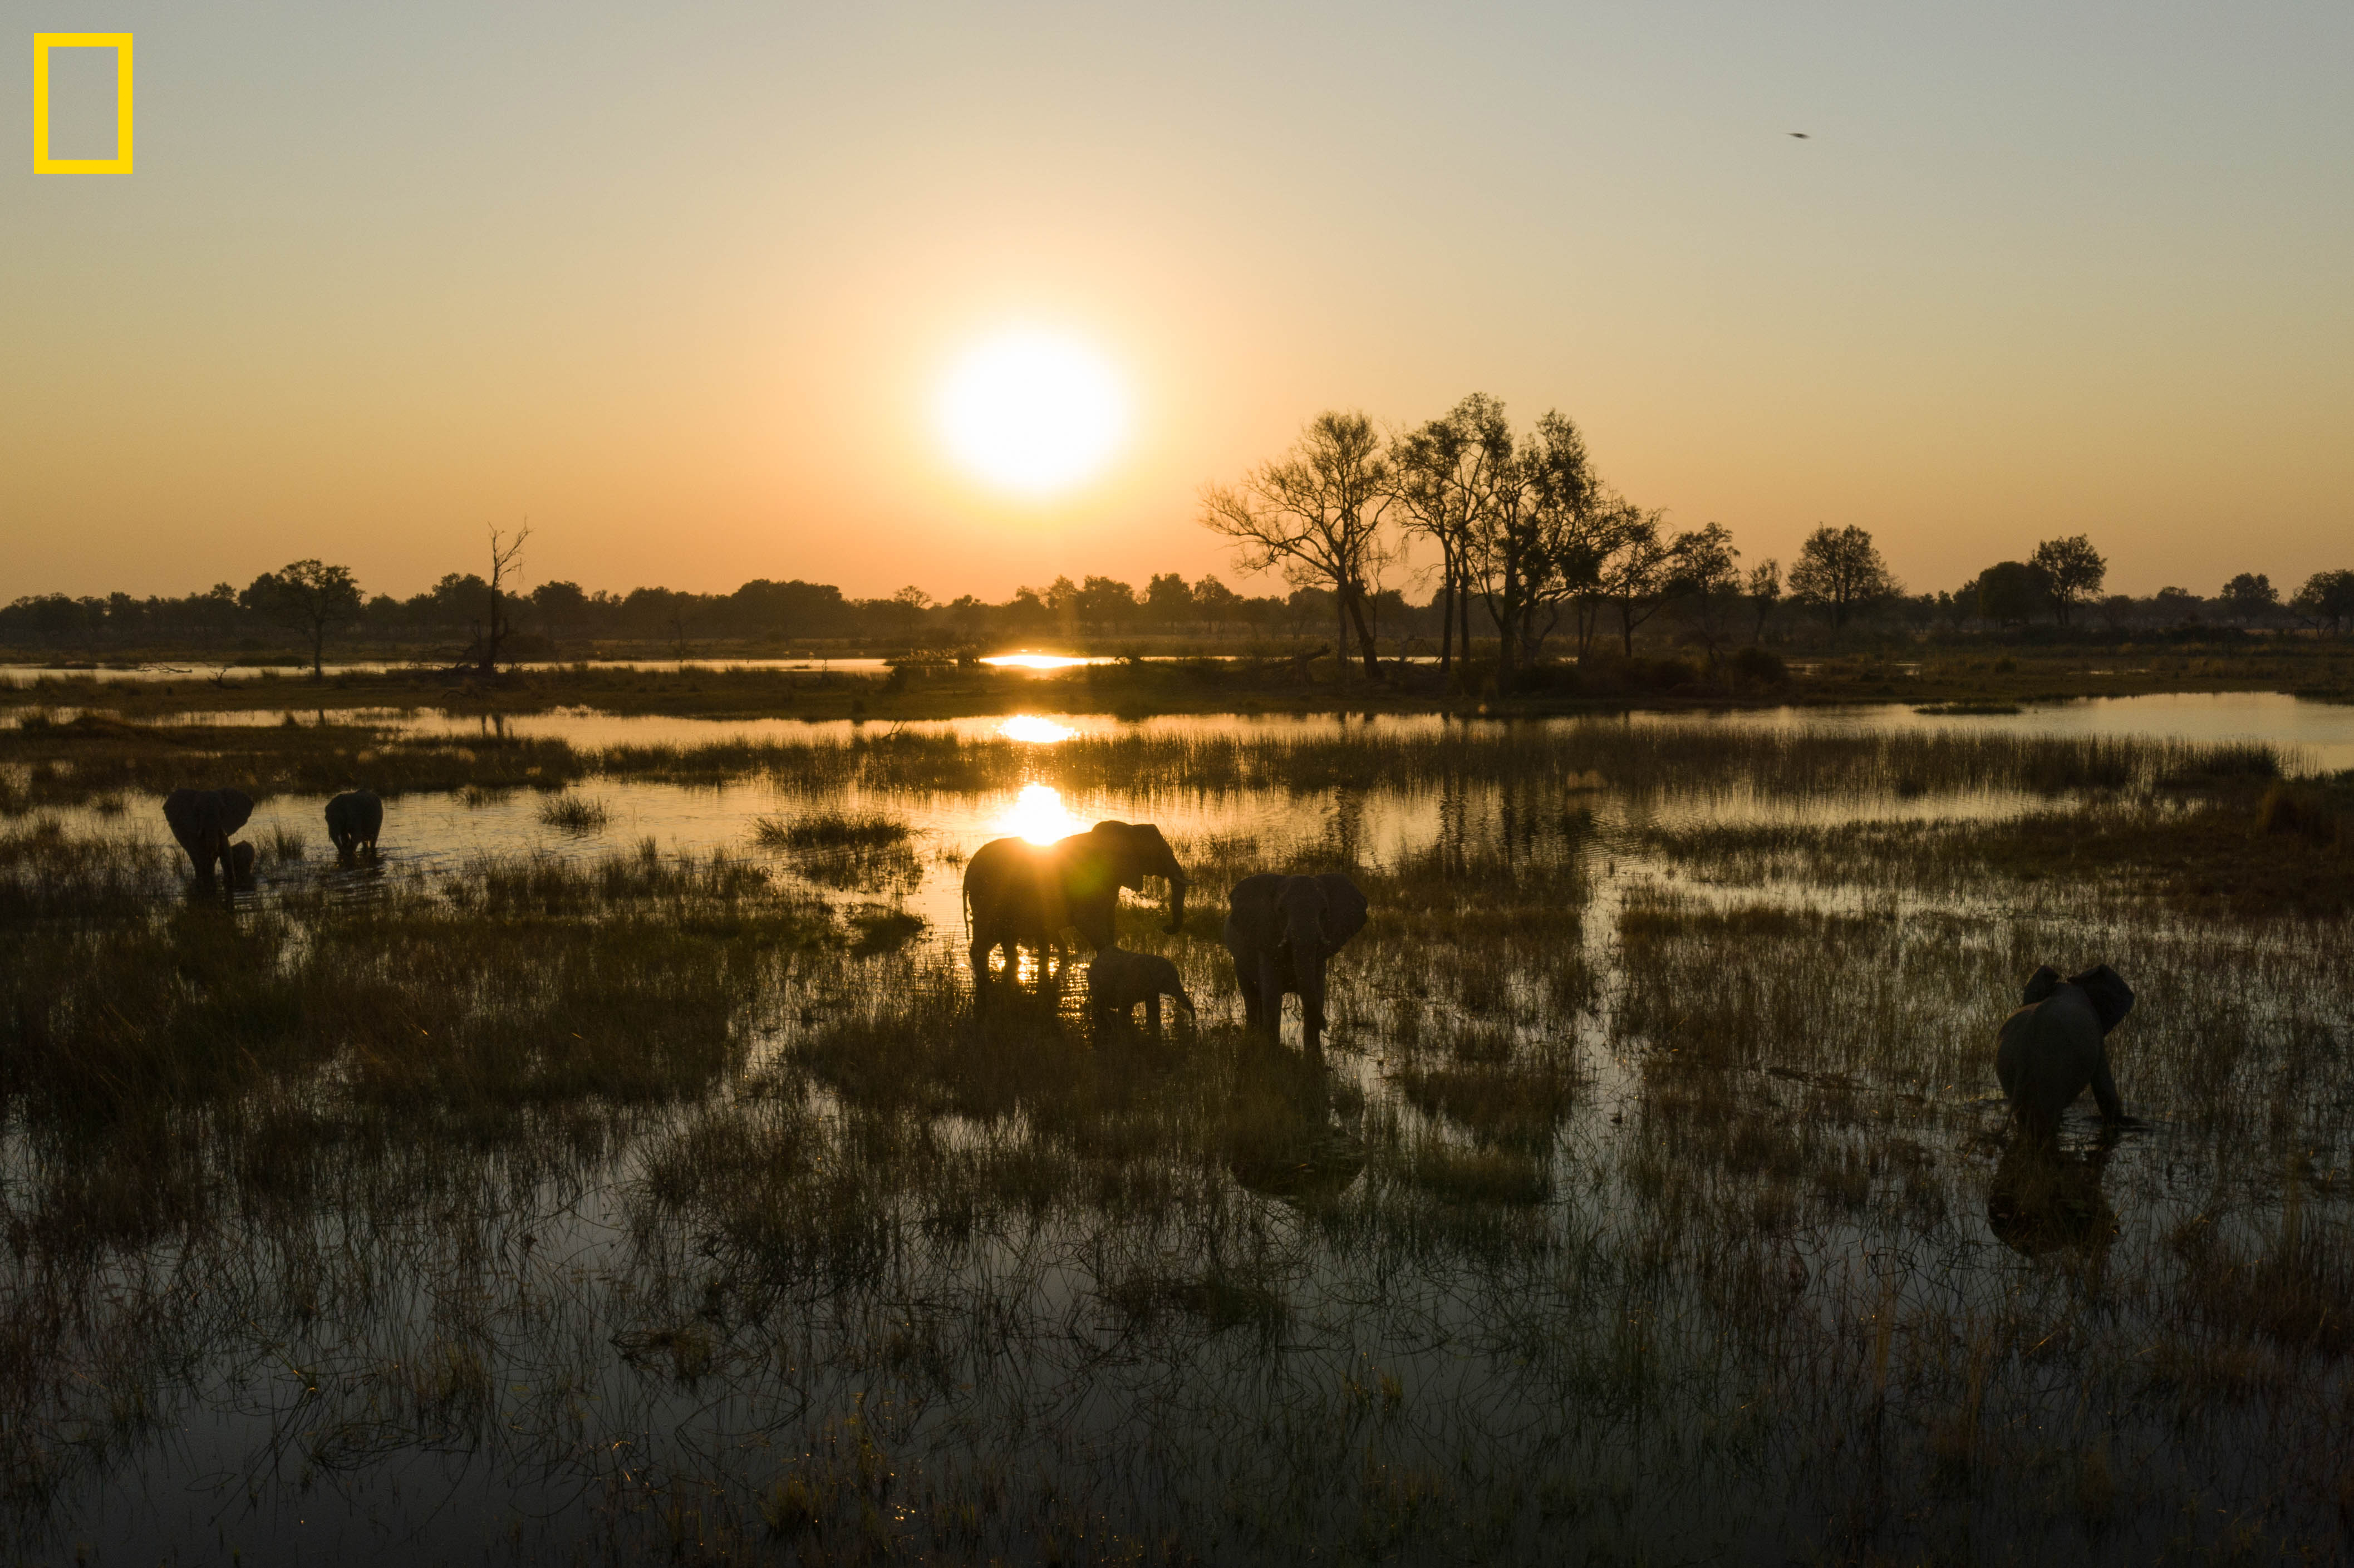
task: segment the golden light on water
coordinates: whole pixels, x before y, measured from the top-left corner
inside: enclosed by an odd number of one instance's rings
[[[995,825],[999,832],[1043,844],[1085,831],[1090,825],[1073,815],[1063,802],[1059,790],[1047,784],[1026,785]]]
[[[981,662],[984,665],[1004,668],[1014,668],[1038,671],[1065,669],[1097,663],[1110,662],[1108,659],[1025,652],[984,657]]]
[[[1033,715],[1017,715],[1005,719],[998,727],[998,734],[1006,739],[1036,744],[1054,744],[1069,738],[1076,733],[1074,729],[1044,716]]]
[[[1122,444],[1129,425],[1128,397],[1108,362],[1093,346],[1066,334],[1024,326],[1004,331],[971,347],[953,365],[939,389],[936,411],[939,431],[951,455],[970,473],[1003,490],[1041,498],[1068,489],[1099,471]]]

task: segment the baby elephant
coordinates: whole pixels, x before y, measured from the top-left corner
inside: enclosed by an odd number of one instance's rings
[[[325,816],[329,835],[339,854],[348,860],[362,846],[374,855],[383,819],[383,803],[374,792],[362,789],[339,794],[326,804]]]
[[[1177,1007],[1191,1022],[1196,1012],[1172,962],[1162,957],[1107,947],[1097,950],[1088,971],[1089,1011],[1099,1026],[1107,1017],[1116,1015],[1125,1023],[1138,1003],[1145,1004],[1151,1031],[1158,1036],[1161,1027],[1161,997],[1165,994],[1172,997]]]
[[[258,855],[252,844],[240,841],[231,844],[228,862],[229,885],[233,889],[249,890],[254,886],[253,869]]]
[[[2090,1086],[2105,1120],[2116,1123],[2126,1117],[2105,1055],[2105,1038],[2132,1009],[2134,991],[2105,964],[2064,980],[2049,966],[2040,967],[2023,990],[2024,1004],[2001,1025],[1996,1064],[1998,1076],[2020,1120],[2031,1130],[2047,1136],[2055,1132],[2062,1111]]]

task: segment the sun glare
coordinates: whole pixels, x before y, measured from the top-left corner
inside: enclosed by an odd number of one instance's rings
[[[1108,361],[1087,344],[1045,329],[1021,328],[1002,333],[971,347],[952,366],[939,390],[937,411],[940,433],[953,457],[970,472],[995,486],[1024,495],[1044,496],[1066,490],[1098,472],[1115,453],[1128,431],[1126,393]]]
[[[1059,790],[1050,785],[1032,784],[1024,787],[997,823],[998,830],[1038,844],[1049,843],[1071,834],[1086,831],[1088,825],[1076,818],[1063,803]]]

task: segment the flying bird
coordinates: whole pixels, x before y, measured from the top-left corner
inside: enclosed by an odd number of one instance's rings
[[[1793,132],[1787,134],[1797,139],[1810,139],[1809,133],[1801,132]]]

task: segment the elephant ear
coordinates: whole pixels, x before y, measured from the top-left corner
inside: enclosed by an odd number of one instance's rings
[[[2099,1019],[2104,1035],[2112,1031],[2129,1012],[2135,1001],[2135,992],[2109,966],[2105,964],[2070,978],[2069,983],[2082,988],[2091,1001]]]
[[[1338,950],[1363,928],[1369,916],[1369,902],[1350,878],[1341,874],[1323,874],[1315,878],[1327,897],[1321,924],[1328,952]]]
[[[1278,896],[1286,879],[1278,874],[1262,873],[1245,878],[1231,889],[1229,896],[1230,920],[1252,948],[1263,951],[1272,949],[1281,938],[1278,916]]]
[[[2039,966],[2022,991],[2022,1005],[2034,1005],[2050,998],[2062,983],[2062,977],[2049,965]]]
[[[220,813],[220,830],[226,833],[233,833],[245,825],[251,816],[254,802],[243,792],[230,788],[217,791]]]
[[[171,791],[163,802],[162,810],[167,824],[176,839],[185,844],[197,827],[196,820],[197,791],[184,788]]]

